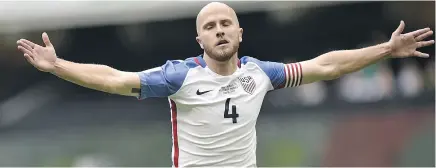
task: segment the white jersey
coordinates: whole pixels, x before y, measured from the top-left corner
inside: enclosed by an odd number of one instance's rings
[[[242,57],[239,61],[237,71],[228,76],[221,76],[210,70],[201,56],[197,56],[181,61],[169,61],[163,66],[138,73],[141,80],[141,92],[139,98],[156,97],[168,97],[171,109],[171,118],[173,138],[172,159],[174,167],[256,167],[256,131],[255,127],[264,97],[268,91],[280,88],[298,86],[302,79],[301,64],[288,64],[260,61],[249,56]]]

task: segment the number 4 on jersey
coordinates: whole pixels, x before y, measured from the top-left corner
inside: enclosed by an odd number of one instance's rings
[[[237,114],[236,109],[236,105],[232,105],[232,112],[233,113],[229,114],[229,109],[230,99],[232,98],[227,98],[226,103],[225,101],[225,105],[224,118],[231,118],[233,119],[233,123],[237,123],[237,119],[239,116],[239,114]]]

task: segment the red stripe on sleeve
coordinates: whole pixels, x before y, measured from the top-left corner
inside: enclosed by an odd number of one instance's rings
[[[295,87],[294,86],[296,82],[295,78],[296,80],[296,76],[295,73],[297,72],[293,72],[297,70],[295,70],[295,66],[292,62],[291,67],[292,65],[292,74],[291,79],[292,77],[292,82],[289,83],[293,83],[289,86],[291,87]]]
[[[302,83],[303,76],[302,67],[300,63],[298,63],[300,71],[300,79],[298,85],[301,85]]]
[[[286,88],[287,87],[289,87],[291,82],[291,71],[290,73],[291,69],[291,68],[289,64],[286,64],[287,68],[287,72],[288,72],[286,76],[287,82]]]
[[[179,150],[178,141],[177,124],[177,110],[176,103],[172,100],[170,98],[171,106],[172,127],[173,139],[174,152],[173,159],[173,163],[176,168],[179,167],[178,160],[179,162]]]

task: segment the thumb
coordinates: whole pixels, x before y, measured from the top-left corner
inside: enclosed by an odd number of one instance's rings
[[[405,25],[404,21],[402,19],[399,26],[394,32],[393,35],[397,36],[401,35],[402,31],[403,32]]]
[[[51,47],[52,47],[52,45],[46,32],[45,31],[42,35],[43,42],[44,42],[46,46]]]

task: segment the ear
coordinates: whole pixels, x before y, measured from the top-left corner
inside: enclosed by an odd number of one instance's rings
[[[239,42],[242,42],[242,38],[243,30],[242,28],[239,28]]]
[[[201,41],[197,35],[196,40],[198,44],[199,44],[202,49],[204,49],[203,44],[202,45]]]

